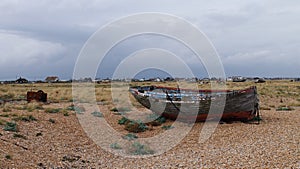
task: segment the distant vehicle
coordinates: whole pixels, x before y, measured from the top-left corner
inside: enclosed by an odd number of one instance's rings
[[[267,81],[262,78],[260,78],[256,80],[255,83],[265,83]]]
[[[237,77],[233,77],[232,80],[234,82],[245,82],[246,80],[247,79],[241,76],[235,76]]]

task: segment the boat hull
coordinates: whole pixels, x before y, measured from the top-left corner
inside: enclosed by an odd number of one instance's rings
[[[184,90],[179,90],[172,88],[168,88],[152,86],[140,87],[130,87],[130,91],[137,101],[144,106],[152,111],[169,119],[184,121],[197,121],[214,120],[231,121],[235,120],[246,121],[253,119],[257,115],[258,105],[259,101],[257,95],[256,87],[252,87],[242,90],[204,90],[200,91]],[[214,110],[220,110],[215,112]],[[215,113],[217,112],[223,112],[221,113]],[[158,90],[158,92],[154,91]]]

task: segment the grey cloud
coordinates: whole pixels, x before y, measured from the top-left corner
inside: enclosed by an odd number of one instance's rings
[[[232,0],[226,1],[192,1],[186,2],[173,0],[159,1],[113,1],[109,0],[93,1],[36,1],[32,0],[22,1],[2,0],[0,6],[0,30],[5,30],[0,39],[0,68],[1,73],[0,79],[14,78],[16,74],[32,77],[39,77],[49,74],[55,74],[66,79],[71,78],[77,55],[87,39],[99,28],[107,23],[120,17],[139,12],[156,12],[169,13],[186,19],[194,24],[205,33],[215,46],[222,59],[227,75],[237,74],[244,75],[250,74],[260,76],[299,76],[299,46],[300,40],[298,36],[300,32],[300,2],[291,0],[285,1],[276,0],[272,1],[263,0],[245,1]],[[182,49],[178,44],[162,41],[156,41],[152,39],[148,39],[147,43],[143,43],[147,48],[151,42],[170,50]],[[193,65],[193,56],[185,49],[176,53],[191,63],[191,67],[196,71],[198,63]],[[10,46],[20,45],[20,38],[35,42],[30,48],[14,49]],[[133,52],[136,48],[133,41],[129,49],[121,47],[111,53],[122,54]],[[15,64],[5,65],[1,64],[8,56],[24,62],[18,66]],[[19,38],[9,46],[6,41],[8,35],[13,35]],[[116,65],[121,58],[110,61]],[[41,64],[34,67],[35,59]],[[17,52],[30,55],[26,57]],[[53,46],[51,50],[44,46]],[[258,55],[262,50],[266,53]],[[202,68],[197,72],[203,72]],[[49,50],[47,53],[40,52]],[[142,42],[137,39],[137,43]],[[106,70],[110,72],[114,70]]]

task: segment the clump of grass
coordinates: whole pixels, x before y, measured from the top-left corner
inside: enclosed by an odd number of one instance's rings
[[[290,111],[295,110],[293,108],[289,107],[284,107],[282,106],[281,108],[281,106],[277,108],[276,111]]]
[[[115,149],[122,149],[122,147],[117,143],[112,143],[111,145],[110,143],[110,148]]]
[[[51,118],[48,120],[48,121],[52,123],[55,123],[55,120]]]
[[[132,133],[129,133],[122,137],[122,138],[130,141],[133,140],[137,139],[139,137],[137,136],[136,135]]]
[[[149,147],[138,142],[134,142],[132,145],[131,149],[131,153],[134,155],[145,155],[154,154],[154,150],[151,150]]]
[[[14,122],[6,122],[6,123],[3,129],[6,131],[18,132],[16,131],[18,131],[17,124]]]
[[[76,106],[72,104],[72,106],[71,104],[68,108],[67,106],[67,110],[71,111],[75,111],[76,113],[80,114],[84,112],[85,112],[85,108],[83,107]]]
[[[93,116],[101,118],[104,117],[103,114],[103,113],[95,111],[95,112],[90,113],[93,115]]]
[[[35,110],[35,106],[27,106],[26,109],[28,112],[33,112],[31,111]]]
[[[9,117],[11,115],[7,114],[0,114],[0,117]]]
[[[44,111],[47,113],[58,113],[62,110],[59,108],[48,108]]]
[[[148,124],[154,126],[158,126],[166,122],[166,121],[165,117],[159,116],[156,114],[152,114],[147,117],[149,118],[147,119],[152,120],[146,124]]]
[[[85,108],[83,107],[81,107],[75,106],[74,109],[76,113],[80,114],[84,112],[85,112]]]
[[[0,125],[3,125],[7,122],[5,120],[0,119]]]
[[[66,110],[73,111],[75,111],[75,108],[73,107],[76,107],[72,104],[66,108]]]
[[[13,119],[13,120],[18,121],[22,121],[26,122],[37,121],[37,119],[32,115],[28,115],[30,116],[21,116],[14,118]]]
[[[129,123],[125,124],[125,128],[127,131],[135,133],[142,132],[146,131],[148,128],[148,126],[144,123],[142,121],[138,120],[137,121],[131,120]]]
[[[7,93],[9,94],[5,94],[0,96],[0,100],[6,100],[13,99],[15,95],[12,93]]]
[[[8,92],[8,89],[2,88],[1,87],[0,91],[4,93]]]
[[[35,108],[35,109],[39,110],[43,110],[44,109],[42,105],[38,104],[40,105],[36,105]]]
[[[27,106],[23,106],[21,107],[14,107],[14,109],[19,110],[26,110],[27,108]]]
[[[130,121],[130,120],[125,117],[122,117],[118,122],[118,124],[123,125]]]
[[[149,128],[148,127],[146,124],[139,120],[131,120],[125,117],[122,117],[118,122],[118,124],[125,125],[125,129],[130,132],[136,133],[145,131]]]
[[[251,120],[254,121],[262,121],[262,118],[257,116],[256,116]]]
[[[12,110],[12,109],[8,107],[4,107],[2,111],[5,112],[11,112]]]
[[[68,112],[64,112],[63,115],[65,116],[69,116],[69,113]]]
[[[26,139],[24,140],[28,139],[24,136],[20,134],[14,133],[13,137],[16,138]]]
[[[12,156],[8,154],[4,156],[6,157],[5,158],[9,160],[13,159],[12,158]]]
[[[162,129],[168,130],[174,128],[174,126],[170,125],[165,125],[161,127],[163,128]]]

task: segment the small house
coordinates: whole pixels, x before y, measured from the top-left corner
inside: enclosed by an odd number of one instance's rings
[[[14,82],[20,84],[28,83],[28,80],[24,78],[21,77]]]

